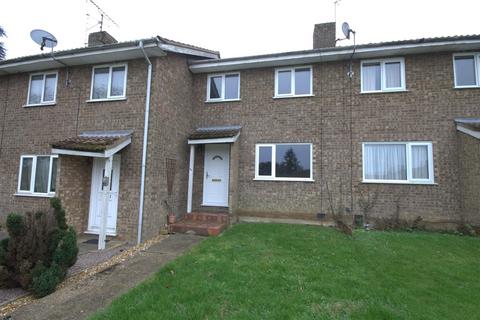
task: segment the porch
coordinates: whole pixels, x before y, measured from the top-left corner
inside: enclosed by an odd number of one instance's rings
[[[59,141],[52,144],[52,154],[59,154],[59,168],[57,180],[57,189],[58,197],[62,199],[67,215],[68,223],[74,226],[78,234],[94,235],[101,240],[96,245],[98,249],[104,249],[106,244],[103,240],[107,236],[113,237],[118,235],[117,227],[118,205],[120,194],[121,156],[122,152],[131,142],[131,131],[93,131],[82,133],[78,136]],[[108,212],[107,216],[102,214]]]
[[[189,136],[188,143],[190,150],[188,181],[187,214],[179,221],[169,226],[172,232],[193,233],[203,235],[217,235],[236,220],[236,213],[238,193],[239,149],[240,126],[217,126],[215,127],[205,127],[196,129],[194,133]]]

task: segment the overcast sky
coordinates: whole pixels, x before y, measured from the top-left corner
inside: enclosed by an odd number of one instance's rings
[[[332,0],[276,0],[272,1],[256,0],[159,1],[136,0],[132,1],[106,0],[93,0],[118,23],[119,27],[107,22],[103,28],[120,41],[149,37],[156,35],[220,51],[223,57],[229,57],[308,49],[312,46],[313,24],[334,21],[334,5]],[[341,22],[348,21],[357,34],[357,43],[363,43],[451,35],[480,34],[479,14],[480,10],[480,0],[435,1],[419,0],[341,0],[337,7],[337,37],[341,35]],[[99,31],[96,25],[99,15],[89,0],[2,0],[0,15],[0,24],[6,31],[8,36],[5,40],[8,58],[40,53],[39,47],[30,38],[29,34],[32,29],[46,29],[58,38],[58,50],[84,46],[88,27],[92,31]],[[349,45],[346,40],[339,45]]]

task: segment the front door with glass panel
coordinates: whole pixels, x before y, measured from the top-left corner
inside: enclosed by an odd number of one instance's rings
[[[204,176],[203,201],[203,205],[210,206],[228,206],[229,176],[229,156],[230,146],[227,144],[206,144],[205,149]]]
[[[88,227],[87,232],[97,234],[99,233],[102,219],[102,211],[103,191],[107,188],[109,189],[108,204],[107,231],[107,235],[115,235],[116,233],[117,212],[118,204],[119,185],[120,173],[120,156],[118,155],[113,158],[112,169],[110,183],[108,186],[102,186],[102,182],[104,175],[105,159],[99,158],[95,158],[93,163],[92,172],[90,207]]]

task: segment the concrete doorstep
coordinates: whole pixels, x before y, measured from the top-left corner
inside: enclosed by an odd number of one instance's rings
[[[163,265],[181,255],[205,238],[196,235],[182,234],[174,234],[129,259],[81,281],[68,285],[41,299],[35,300],[31,303],[20,308],[13,312],[8,319],[14,320],[67,319],[85,319],[100,309],[105,308],[117,297],[128,291],[160,269]]]

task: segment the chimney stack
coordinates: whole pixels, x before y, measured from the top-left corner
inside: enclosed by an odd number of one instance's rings
[[[327,23],[315,24],[314,28],[313,37],[313,49],[318,49],[335,47],[336,43],[336,22],[329,22]]]
[[[88,39],[88,47],[104,45],[109,44],[113,44],[118,42],[115,38],[105,31],[100,31],[98,32],[94,32],[89,34]]]

